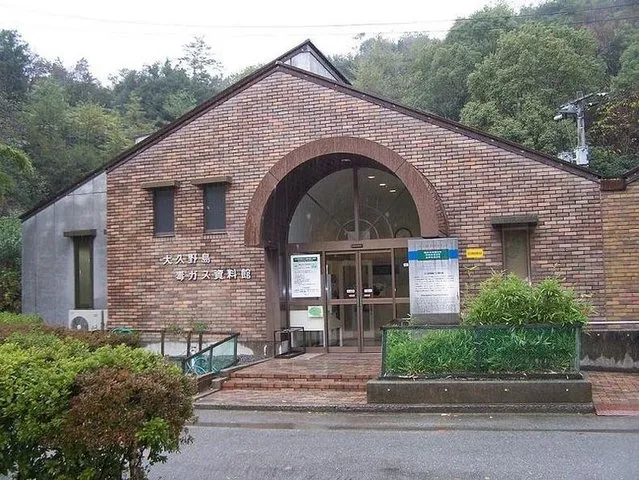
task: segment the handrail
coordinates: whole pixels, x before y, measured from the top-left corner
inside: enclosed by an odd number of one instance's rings
[[[210,373],[218,373],[222,368],[227,368],[237,363],[237,339],[241,334],[236,332],[219,341],[212,344],[207,347],[184,358],[181,363],[183,373],[192,373],[199,375]],[[225,357],[222,361],[214,362],[214,349],[224,344],[234,340],[232,355],[227,355],[223,356],[219,355],[216,357]],[[208,359],[205,357],[208,353]]]

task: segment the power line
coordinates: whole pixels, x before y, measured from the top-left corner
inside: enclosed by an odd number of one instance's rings
[[[368,32],[364,31],[337,31],[316,33],[319,35],[332,37],[347,36],[353,36],[358,34],[375,35],[395,35],[399,34],[410,35],[426,34],[447,33],[450,29],[405,30],[397,29],[395,30],[376,30]],[[248,33],[240,33],[236,32],[224,33],[224,38],[263,38],[308,36],[308,31],[301,27],[295,26],[285,32],[274,33],[271,31]],[[561,24],[568,26],[584,26],[609,22],[628,21],[639,20],[639,15],[635,16],[621,17],[585,21],[565,22]],[[169,35],[176,35],[177,33],[166,31],[154,32],[134,31],[136,32],[111,30],[109,33],[121,35],[146,36]],[[33,24],[46,29],[84,31],[90,31],[90,27],[70,26],[60,26],[49,24]],[[501,27],[488,27],[475,27],[474,32],[501,30]]]
[[[118,20],[78,15],[71,15],[41,11],[34,9],[27,9],[19,8],[25,12],[72,20],[78,20],[101,23],[141,26],[170,27],[177,28],[196,28],[232,30],[239,29],[303,29],[343,28],[382,27],[436,23],[445,23],[459,21],[474,21],[473,17],[461,17],[453,19],[430,20],[417,20],[402,22],[380,22],[336,24],[296,25],[236,25],[214,24],[196,24],[145,22],[132,20]],[[562,15],[571,15],[595,11],[601,11],[619,9],[631,6],[639,6],[639,2],[632,2],[623,4],[588,8],[572,11],[567,10],[554,12],[531,14],[518,14],[499,17],[507,19],[548,17]],[[14,9],[15,5],[0,4],[2,8]],[[440,32],[448,30],[430,30],[434,32]],[[386,32],[374,32],[378,33],[388,33]]]

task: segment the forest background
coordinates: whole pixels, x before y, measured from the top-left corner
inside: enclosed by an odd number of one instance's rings
[[[559,107],[582,94],[596,94],[586,108],[586,134],[590,152],[590,169],[606,177],[616,177],[639,164],[639,2],[626,0],[552,0],[516,12],[504,4],[491,5],[455,22],[442,40],[416,31],[395,39],[361,34],[359,46],[350,53],[329,57],[332,62],[358,88],[420,110],[428,111],[556,156],[577,147],[577,129],[574,120],[553,121]],[[93,76],[88,62],[82,58],[70,69],[59,60],[42,59],[14,30],[0,30],[0,310],[20,310],[20,222],[16,217],[84,176],[135,143],[135,139],[152,133],[258,68],[257,64],[231,75],[222,75],[222,66],[213,56],[211,47],[199,36],[183,47],[182,57],[161,59],[138,70],[120,69],[105,86]]]

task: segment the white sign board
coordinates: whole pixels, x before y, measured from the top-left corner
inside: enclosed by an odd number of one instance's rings
[[[322,296],[321,289],[321,269],[320,254],[306,254],[304,255],[291,255],[290,259],[291,271],[291,298],[316,298]]]
[[[439,239],[430,239],[408,240],[409,279],[410,291],[410,309],[411,315],[433,314],[448,314],[459,313],[460,309],[458,250],[458,243],[456,238],[443,238]]]

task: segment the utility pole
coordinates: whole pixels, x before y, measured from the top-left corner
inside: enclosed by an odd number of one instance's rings
[[[554,118],[555,122],[568,118],[575,118],[577,123],[577,146],[574,151],[574,156],[568,154],[563,157],[570,157],[573,163],[584,166],[588,165],[588,149],[585,136],[585,107],[595,105],[596,101],[587,103],[585,101],[592,97],[597,96],[602,97],[607,95],[607,92],[596,93],[585,95],[579,91],[576,98],[560,106],[557,114]]]

